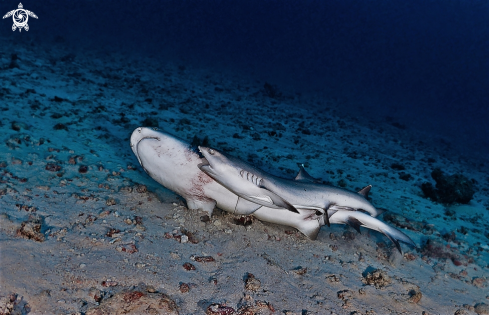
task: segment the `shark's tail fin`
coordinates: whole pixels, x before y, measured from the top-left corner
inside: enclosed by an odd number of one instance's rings
[[[389,211],[388,210],[384,208],[376,208],[377,212],[377,215],[374,217],[377,217],[384,213],[385,212]]]
[[[333,214],[330,218],[331,223],[343,224],[347,224],[353,227],[358,231],[360,226],[364,227],[381,232],[389,238],[395,245],[398,250],[402,254],[401,246],[399,242],[402,242],[411,246],[416,247],[416,245],[407,235],[400,231],[369,215],[362,212],[356,211],[352,211],[340,210]]]

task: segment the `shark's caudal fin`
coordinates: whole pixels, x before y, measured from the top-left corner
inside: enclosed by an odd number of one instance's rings
[[[383,208],[376,208],[378,213],[375,217],[377,217],[384,213],[385,212],[389,211],[388,210]]]
[[[362,212],[356,211],[339,210],[330,217],[330,223],[346,224],[350,225],[358,231],[360,226],[364,227],[381,232],[389,238],[393,242],[401,254],[402,250],[399,242],[402,242],[411,246],[416,247],[416,245],[407,235],[400,231],[390,226],[379,220],[374,218],[369,215]]]

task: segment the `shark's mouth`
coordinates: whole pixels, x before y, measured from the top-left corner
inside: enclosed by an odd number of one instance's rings
[[[211,166],[208,160],[204,157],[202,158],[201,159],[202,163],[200,163],[200,165],[205,166]]]
[[[207,158],[207,154],[209,154],[208,150],[210,149],[200,146],[198,146],[198,149],[201,156],[200,158],[201,158],[202,163],[199,164],[199,167],[203,166],[207,166],[208,168],[212,169],[212,165]]]
[[[145,172],[149,174],[145,167],[144,166],[142,161],[140,157],[139,151],[139,145],[144,141],[142,140],[146,140],[150,139],[160,141],[160,139],[159,137],[155,137],[147,136],[149,137],[144,137],[140,139],[134,144],[132,145],[133,147],[133,151],[137,158],[140,164],[145,171]]]
[[[201,157],[201,160],[202,162],[198,164],[198,166],[201,170],[202,167],[207,167],[207,168],[212,170],[212,167],[208,160],[205,157]]]

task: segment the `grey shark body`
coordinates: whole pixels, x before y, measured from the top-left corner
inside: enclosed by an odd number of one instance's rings
[[[328,210],[334,211],[338,210],[365,211],[376,217],[380,212],[365,198],[371,186],[368,186],[358,193],[337,187],[317,183],[301,166],[298,176],[300,180],[290,180],[277,177],[266,173],[234,157],[225,155],[215,149],[204,147],[199,147],[200,152],[204,155],[205,161],[198,167],[208,175],[239,196],[250,201],[259,203],[258,198],[261,204],[267,206],[266,202],[273,203],[272,195],[277,195],[286,202],[293,205],[294,209],[313,210],[323,213],[325,223],[329,225],[329,219]]]
[[[331,186],[319,184],[302,168],[295,180],[282,179],[266,173],[234,157],[227,157],[213,149],[201,148],[201,151],[212,150],[228,160],[212,165],[210,157],[202,158],[184,141],[164,132],[148,128],[140,127],[133,131],[130,142],[132,149],[142,167],[154,180],[183,197],[186,201],[189,209],[201,209],[211,215],[215,206],[232,214],[253,215],[260,220],[294,227],[311,239],[316,239],[321,227],[327,224],[348,224],[359,230],[360,226],[379,231],[388,236],[400,250],[399,241],[415,246],[408,236],[373,217],[382,212],[369,203],[365,198],[370,186],[357,193]],[[210,166],[214,173],[206,173]],[[222,177],[216,180],[217,174]]]

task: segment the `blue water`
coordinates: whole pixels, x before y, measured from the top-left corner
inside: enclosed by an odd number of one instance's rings
[[[72,45],[80,47],[94,46],[106,51],[125,50],[139,54],[177,60],[190,64],[215,68],[277,85],[284,92],[321,95],[340,99],[345,113],[381,120],[389,116],[412,129],[433,131],[446,136],[447,141],[468,151],[487,147],[489,134],[485,126],[489,116],[489,7],[488,1],[422,0],[357,1],[351,0],[305,1],[214,1],[119,1],[33,1],[24,3],[25,8],[35,12],[40,18],[31,22],[31,30],[21,36],[11,31],[7,21],[3,19],[1,36],[15,37],[19,41],[28,40],[48,42],[64,40]],[[2,1],[0,8],[5,12],[17,6],[16,1]]]

